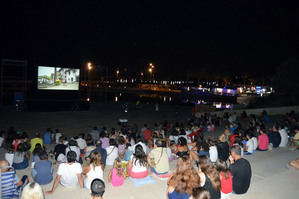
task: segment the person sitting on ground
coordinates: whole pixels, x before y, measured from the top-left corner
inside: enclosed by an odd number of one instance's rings
[[[108,181],[115,187],[122,186],[124,182],[124,178],[126,177],[122,166],[122,162],[120,158],[116,158],[114,162],[113,167],[110,171],[108,175]]]
[[[209,147],[208,143],[203,139],[199,138],[196,141],[196,146],[192,148],[191,152],[190,152],[192,159],[193,160],[198,161],[198,157],[202,155],[205,155],[209,157],[210,156],[209,151]]]
[[[152,136],[152,132],[151,131],[147,126],[147,124],[144,124],[144,127],[141,133],[141,137],[142,135],[146,141],[150,140]]]
[[[55,147],[54,150],[55,160],[59,162],[66,162],[65,151],[66,151],[66,147],[67,147],[63,142],[65,138],[63,137],[65,136],[60,136],[59,139],[58,143]]]
[[[106,166],[107,152],[106,150],[102,148],[102,144],[100,140],[98,140],[98,143],[97,141],[95,149],[92,150],[89,155],[87,159],[88,160],[92,159],[91,158],[91,154],[96,151],[100,153],[102,161],[102,163],[104,166],[104,167]],[[92,148],[91,145],[90,148]]]
[[[193,189],[192,192],[191,197],[188,199],[209,199],[211,198],[210,195],[209,191],[202,187],[197,187]]]
[[[16,171],[11,170],[12,168],[11,166],[10,168],[8,161],[4,160],[3,160],[1,161],[0,162],[1,176],[0,180],[1,178],[0,186],[1,184],[1,198],[4,199],[10,199],[16,197],[18,198],[20,194],[21,188],[26,185],[29,181],[28,176],[26,175],[23,176],[21,180],[18,177],[15,172]]]
[[[295,136],[294,134],[293,142],[292,140],[291,145],[295,146],[295,149],[299,149],[299,126],[296,126],[294,130]]]
[[[152,172],[158,175],[165,174],[167,174],[169,171],[169,165],[167,151],[165,147],[163,147],[163,144],[161,140],[157,140],[154,145],[153,148],[149,153],[147,157],[147,161],[150,166]]]
[[[131,156],[133,155],[133,150],[132,152],[129,148],[132,146],[130,145],[132,144],[128,143],[126,145],[124,156],[122,160],[125,161],[129,161]]]
[[[79,148],[77,143],[76,140],[72,139],[70,139],[69,143],[68,141],[68,146],[66,148],[66,152],[65,150],[66,155],[69,151],[74,151],[76,154],[76,161],[78,162],[83,162],[81,161],[80,161],[80,157],[81,151],[80,153],[80,148]]]
[[[36,144],[36,146],[32,154],[33,156],[32,165],[33,163],[32,167],[33,169],[34,164],[38,162],[40,159],[39,160],[39,155],[43,150],[44,152],[44,150],[40,144],[38,144],[40,143]]]
[[[193,189],[199,186],[199,181],[200,179],[197,173],[192,164],[192,163],[191,159],[187,156],[178,159],[178,161],[175,169],[172,175],[169,179],[168,181],[167,196],[168,199],[189,199]],[[188,181],[188,183],[186,183],[186,178]]]
[[[85,135],[86,134],[83,133],[79,134],[79,136],[76,136],[75,139],[77,143],[81,153],[82,155],[84,151],[84,149],[87,145],[85,138],[84,140]]]
[[[216,168],[219,173],[221,182],[221,199],[228,199],[230,196],[233,190],[232,183],[232,176],[225,161],[218,159],[216,162]]]
[[[262,151],[266,151],[268,150],[269,140],[268,135],[266,134],[264,129],[260,129],[259,133],[260,135],[258,137],[258,146],[257,150]]]
[[[216,141],[214,139],[210,138],[208,140],[210,160],[213,162],[211,163],[215,163],[218,158],[218,151],[216,145]]]
[[[92,136],[93,144],[95,144],[99,138],[99,132],[97,126],[94,126],[92,130],[89,134]]]
[[[252,140],[253,134],[251,132],[247,132],[246,137],[247,138],[246,147],[244,148],[245,154],[246,155],[252,155],[254,150],[254,143],[253,138]]]
[[[269,139],[269,143],[271,143],[274,149],[275,148],[279,147],[279,145],[281,141],[281,137],[278,131],[278,128],[275,124],[272,129],[272,132],[269,132],[268,135]]]
[[[108,147],[109,147],[109,138],[105,132],[106,131],[102,131],[100,134],[100,139],[102,143],[102,148],[105,149]]]
[[[236,145],[231,148],[231,154],[229,158],[231,164],[229,168],[230,171],[233,177],[233,189],[234,193],[238,194],[242,194],[246,193],[249,188],[252,174],[251,169],[251,167],[249,161],[241,157],[241,150],[240,146]]]
[[[43,191],[41,187],[38,183],[34,182],[27,184],[24,188],[22,192],[21,199],[44,199],[44,195]]]
[[[220,188],[221,190],[221,184],[219,174],[215,167],[213,165],[211,161],[207,156],[202,155],[198,157],[198,164],[199,172],[198,172],[200,179],[200,185],[206,189],[210,192],[211,198],[216,199],[220,199],[221,195]]]
[[[186,155],[189,155],[189,150],[187,144],[187,140],[183,137],[179,137],[178,140],[177,150],[176,155],[180,157],[182,157]]]
[[[30,141],[31,148],[30,149],[31,154],[33,152],[37,143],[39,143],[43,148],[44,144],[43,146],[44,142],[43,144],[43,139],[41,139],[41,137],[40,133],[36,133],[34,139],[33,137]]]
[[[93,153],[92,151],[91,157],[90,164],[84,167],[83,174],[85,176],[84,181],[84,186],[86,189],[90,189],[91,182],[95,179],[97,178],[103,180],[104,180],[103,175],[104,169],[104,165],[103,165],[101,156],[99,152],[98,151],[94,151]]]
[[[278,131],[281,137],[281,141],[279,145],[279,147],[287,147],[288,143],[288,136],[287,131],[281,126],[283,125],[278,125]]]
[[[226,139],[226,137],[224,133],[222,133],[218,138],[219,141],[217,145],[215,146],[217,146],[218,158],[224,161],[226,161],[228,159],[229,155],[229,145]]]
[[[59,143],[59,139],[63,134],[58,130],[60,129],[56,129],[55,132],[55,143],[58,144]]]
[[[80,164],[76,162],[76,153],[73,151],[69,151],[67,154],[67,163],[61,163],[58,168],[57,173],[57,175],[54,181],[51,191],[48,191],[45,193],[50,194],[54,193],[54,192],[57,187],[59,183],[63,186],[68,187],[75,187],[79,182],[80,187],[83,188],[83,182],[81,174],[82,173],[82,169]]]
[[[30,158],[24,151],[24,147],[23,143],[20,143],[18,146],[18,147],[15,153],[14,154],[13,163],[12,165],[15,170],[22,170],[27,168],[29,163],[28,164],[28,159],[30,159]]]
[[[116,139],[118,140],[117,142],[118,146],[118,150],[119,156],[121,159],[123,158],[126,151],[125,148],[126,150],[125,138],[122,136],[120,136]]]
[[[118,151],[117,144],[115,139],[110,139],[109,143],[110,145],[110,146],[106,148],[107,156],[106,161],[106,165],[113,165],[113,164],[115,160],[118,156]]]
[[[50,183],[53,179],[53,170],[51,161],[48,160],[48,155],[46,151],[41,151],[39,154],[39,161],[34,164],[34,168],[31,171],[31,173],[33,177],[35,182],[39,183],[41,185],[45,185]]]
[[[51,128],[47,128],[45,134],[44,133],[44,137],[43,141],[45,145],[51,144],[51,130],[52,132]]]
[[[91,191],[91,195],[92,199],[102,199],[102,197],[105,191],[105,185],[104,181],[103,181],[100,179],[96,179],[92,181],[90,189]]]
[[[132,155],[130,160],[128,164],[127,165],[127,170],[129,174],[130,177],[138,179],[144,178],[148,176],[148,169],[147,158],[145,153],[141,145],[137,145],[135,148],[135,153]]]

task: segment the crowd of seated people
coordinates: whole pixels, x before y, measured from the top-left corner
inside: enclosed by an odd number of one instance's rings
[[[104,183],[103,176],[106,166],[110,166],[107,183],[111,183],[115,187],[123,186],[127,177],[135,179],[143,179],[150,175],[160,175],[169,174],[167,194],[168,199],[191,198],[228,198],[232,194],[245,194],[249,188],[252,173],[250,163],[243,156],[254,154],[256,150],[263,151],[278,147],[286,147],[293,144],[298,148],[298,130],[296,114],[291,113],[282,121],[275,122],[272,128],[266,130],[266,123],[270,121],[265,112],[260,116],[241,114],[243,120],[246,116],[249,124],[244,128],[237,121],[236,115],[226,115],[222,121],[217,117],[206,114],[200,118],[190,120],[187,125],[167,122],[156,124],[154,129],[150,129],[146,123],[140,131],[136,131],[136,126],[122,126],[118,132],[114,127],[109,133],[106,127],[98,128],[94,126],[87,135],[82,133],[69,139],[57,129],[53,132],[49,127],[42,137],[39,132],[30,140],[27,134],[15,131],[14,128],[9,129],[10,134],[1,133],[2,140],[1,145],[7,149],[7,153],[13,155],[12,159],[5,160],[0,164],[15,170],[28,168],[31,161],[31,174],[35,184],[30,184],[28,189],[38,189],[38,186],[52,183],[52,189],[44,193],[53,194],[59,184],[66,187],[73,187],[78,186],[90,190],[94,181]],[[47,149],[51,143],[55,145],[53,156],[54,160],[59,164],[56,176],[53,176],[52,162],[48,159],[52,153]],[[209,134],[222,123],[226,123],[224,132],[215,139]],[[15,175],[19,187],[24,186],[29,179],[25,176],[20,180]],[[177,158],[177,165],[174,171],[170,170],[169,162],[173,161]],[[3,168],[4,174],[8,168]],[[293,137],[290,142],[288,136]],[[86,166],[82,167],[84,161]]]

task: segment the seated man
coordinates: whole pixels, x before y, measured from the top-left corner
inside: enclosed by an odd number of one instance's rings
[[[9,165],[8,161],[4,160],[2,160],[1,162],[0,160],[1,176],[1,198],[4,199],[8,199],[16,197],[19,197],[22,185],[23,186],[30,181],[26,175],[22,177],[21,181],[18,177],[17,177],[15,173]]]
[[[169,172],[169,164],[168,160],[167,149],[163,147],[162,141],[161,140],[157,140],[154,145],[152,150],[151,151],[148,155],[147,159],[148,163],[151,167],[151,172],[152,172],[158,175],[165,174]]]
[[[61,163],[58,168],[56,177],[53,184],[52,189],[51,191],[47,191],[46,193],[48,194],[52,194],[55,190],[59,183],[59,181],[61,185],[68,187],[74,187],[79,183],[81,188],[83,188],[83,182],[81,174],[82,172],[82,168],[80,164],[76,162],[76,153],[73,151],[69,151],[67,154],[67,163]]]
[[[105,185],[103,181],[99,179],[94,179],[91,184],[90,191],[91,189],[91,195],[92,199],[102,199],[102,197],[105,191]]]
[[[251,177],[252,176],[250,163],[246,159],[242,158],[241,153],[241,149],[239,145],[234,145],[231,149],[231,154],[229,158],[231,164],[229,168],[230,171],[233,177],[233,189],[234,193],[238,194],[242,194],[246,193],[250,185]]]

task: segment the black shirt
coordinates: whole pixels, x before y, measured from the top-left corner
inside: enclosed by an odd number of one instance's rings
[[[272,144],[274,148],[279,147],[279,145],[281,141],[281,137],[279,133],[280,132],[272,132],[268,134],[269,139],[269,143],[273,143]]]
[[[230,170],[233,177],[233,191],[237,194],[242,194],[246,193],[250,185],[251,178],[252,174],[251,171],[251,167],[247,159],[242,158],[238,160],[230,166]]]
[[[57,158],[61,153],[65,155],[65,151],[67,146],[63,144],[57,144],[55,147],[54,151],[55,155],[55,160],[57,160]]]
[[[205,175],[206,179],[205,183],[203,187],[204,188],[210,192],[210,198],[213,199],[219,199],[221,198],[221,194],[220,190],[216,191],[218,190],[215,190],[210,180],[207,175]]]
[[[226,142],[221,142],[217,144],[218,158],[224,161],[226,161],[228,159],[229,155],[229,144]]]

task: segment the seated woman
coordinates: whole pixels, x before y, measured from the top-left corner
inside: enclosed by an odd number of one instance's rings
[[[208,156],[202,155],[201,157],[200,155],[198,159],[199,163],[199,173],[198,171],[200,178],[200,186],[204,187],[206,189],[210,192],[211,198],[216,199],[220,199],[221,197],[221,193],[220,191],[221,187],[221,183],[219,174],[215,167],[213,165]]]
[[[26,169],[28,166],[28,161],[29,157],[27,157],[27,155],[24,151],[24,147],[23,143],[20,143],[17,148],[16,152],[14,153],[13,164],[14,165],[12,165],[15,170],[19,170]]]
[[[135,152],[131,157],[129,162],[127,165],[127,171],[129,171],[129,176],[133,178],[139,179],[144,178],[148,176],[148,170],[147,157],[141,145],[139,143],[135,148]]]
[[[192,163],[191,159],[185,156],[181,158],[179,158],[179,159],[176,167],[171,177],[169,178],[168,183],[167,193],[168,199],[189,199],[193,189],[199,186],[199,180],[200,180],[198,175],[192,164]],[[188,183],[186,183],[186,178],[188,181]]]
[[[262,129],[261,128],[259,133],[261,134],[258,137],[258,146],[257,150],[262,151],[266,151],[268,150],[269,140],[268,135],[264,132],[266,131]]]
[[[189,155],[189,150],[187,144],[187,140],[183,137],[179,137],[178,142],[176,154],[177,156],[182,157],[188,155]]]
[[[34,164],[34,167],[31,172],[35,182],[39,183],[41,185],[45,185],[50,183],[53,179],[53,172],[52,165],[51,161],[48,160],[48,155],[46,151],[41,151],[39,154],[39,161]]]
[[[197,142],[196,140],[196,145],[192,148],[190,154],[192,158],[192,160],[198,161],[198,157],[202,155],[205,155],[209,157],[210,155],[209,150],[209,146],[208,144],[204,139],[198,138]]]
[[[100,153],[97,151],[95,151],[91,153],[91,157],[90,164],[86,166],[85,167],[83,171],[84,181],[84,186],[86,189],[90,189],[91,182],[95,179],[100,179],[104,181],[103,175],[104,167]]]

